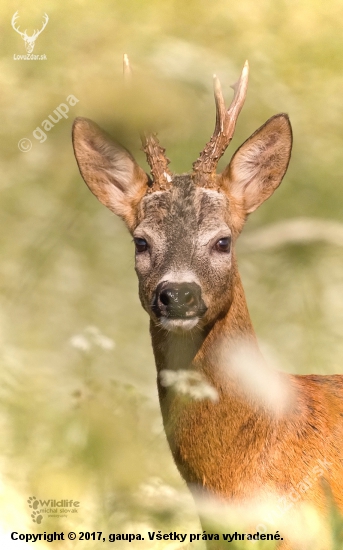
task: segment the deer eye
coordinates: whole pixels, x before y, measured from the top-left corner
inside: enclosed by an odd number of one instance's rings
[[[136,246],[136,252],[139,253],[145,252],[148,248],[148,244],[146,240],[142,238],[136,238],[138,237],[134,238],[135,248]]]
[[[230,251],[231,243],[231,239],[230,237],[226,237],[218,240],[215,245],[215,249],[219,252],[228,252]]]

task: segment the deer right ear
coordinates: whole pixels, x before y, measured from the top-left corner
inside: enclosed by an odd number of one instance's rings
[[[128,151],[114,142],[103,130],[90,120],[85,118],[77,118],[73,125],[73,143],[74,151],[81,175],[89,188],[99,201],[125,221],[128,227],[132,229],[134,224],[136,207],[148,189],[148,176],[138,165]]]

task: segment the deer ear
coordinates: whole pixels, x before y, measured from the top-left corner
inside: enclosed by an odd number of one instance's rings
[[[228,166],[222,174],[222,186],[232,199],[243,217],[252,212],[269,197],[280,184],[287,169],[290,158],[292,143],[292,131],[288,116],[284,114],[278,114],[271,118],[262,126],[237,150]]]
[[[105,132],[89,119],[83,118],[77,118],[73,125],[73,143],[74,151],[81,175],[89,188],[99,201],[124,220],[131,230],[134,224],[136,207],[147,190],[148,176],[138,165],[128,151],[114,142]]]

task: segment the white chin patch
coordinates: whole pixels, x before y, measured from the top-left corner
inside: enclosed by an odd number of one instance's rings
[[[164,329],[173,332],[179,332],[188,331],[194,328],[198,323],[199,319],[196,317],[192,319],[173,319],[161,317],[160,322]]]

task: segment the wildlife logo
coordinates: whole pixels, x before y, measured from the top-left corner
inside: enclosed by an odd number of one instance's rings
[[[39,524],[43,521],[45,515],[49,517],[66,517],[70,514],[79,513],[77,509],[80,505],[81,502],[67,499],[55,500],[57,499],[42,500],[38,499],[34,496],[30,496],[27,500],[28,505],[32,512],[31,515],[32,521]]]

